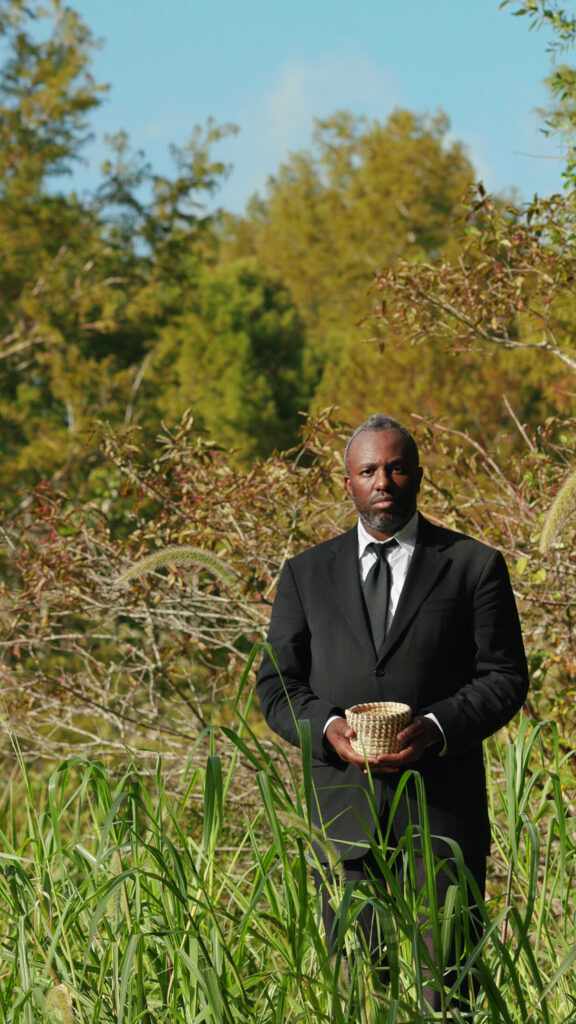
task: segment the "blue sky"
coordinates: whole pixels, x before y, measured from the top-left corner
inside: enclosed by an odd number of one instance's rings
[[[99,0],[69,0],[102,42],[92,68],[98,81],[110,83],[110,90],[92,123],[98,138],[86,152],[91,166],[77,175],[77,188],[95,183],[97,167],[105,155],[102,136],[125,128],[135,149],[143,149],[158,172],[170,170],[169,143],[185,144],[194,126],[211,117],[218,123],[233,122],[240,134],[217,145],[214,155],[233,164],[233,172],[218,194],[218,204],[240,213],[247,198],[261,187],[288,153],[309,146],[314,117],[324,117],[342,108],[383,121],[396,106],[419,112],[443,110],[450,118],[452,135],[464,143],[478,175],[490,192],[517,188],[523,200],[560,190],[562,166],[558,141],[547,140],[540,132],[541,121],[534,109],[547,103],[547,92],[542,82],[552,66],[544,34],[528,31],[528,21],[500,8],[496,0]]]

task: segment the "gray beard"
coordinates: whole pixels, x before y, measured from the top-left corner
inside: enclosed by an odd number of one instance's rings
[[[392,535],[399,531],[409,520],[413,514],[412,510],[409,514],[402,516],[382,510],[375,510],[367,513],[362,513],[360,517],[364,525],[378,532]]]

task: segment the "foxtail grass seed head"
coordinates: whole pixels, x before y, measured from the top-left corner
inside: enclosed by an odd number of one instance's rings
[[[541,534],[539,548],[542,553],[546,553],[554,543],[560,541],[562,533],[567,523],[576,510],[576,472],[573,472],[568,478],[560,489],[549,510]]]
[[[149,573],[171,565],[190,567],[198,566],[209,570],[233,588],[237,590],[237,577],[222,559],[210,552],[190,546],[169,546],[144,557],[132,565],[114,581],[114,585],[119,585],[130,580],[139,578]]]
[[[45,1007],[47,1020],[56,1024],[74,1024],[74,1013],[72,1001],[70,993],[64,984],[58,984],[48,991],[45,998]]]

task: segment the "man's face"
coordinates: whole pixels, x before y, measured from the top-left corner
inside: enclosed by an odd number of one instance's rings
[[[349,449],[348,468],[349,475],[345,477],[346,486],[361,519],[368,532],[377,539],[384,540],[394,535],[414,514],[423,471],[418,465],[405,437],[395,429],[378,431],[365,431],[357,436]]]

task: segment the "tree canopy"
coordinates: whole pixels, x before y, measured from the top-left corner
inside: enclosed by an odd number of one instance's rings
[[[562,601],[569,609],[570,558],[563,568],[552,543],[545,567],[529,563],[548,500],[569,470],[574,438],[574,211],[572,191],[518,209],[474,185],[474,171],[462,145],[450,140],[446,116],[396,111],[382,124],[340,112],[316,125],[310,149],[289,158],[240,217],[208,207],[227,168],[212,153],[230,126],[195,128],[186,144],[173,150],[174,175],[158,175],[121,134],[114,139],[98,188],[87,198],[65,190],[65,172],[79,157],[103,89],[90,76],[91,33],[78,16],[55,2],[48,8],[9,0],[0,17],[5,59],[0,72],[2,295],[0,350],[0,478],[5,512],[1,612],[6,637],[2,662],[18,708],[28,691],[58,693],[59,672],[87,714],[92,667],[100,674],[120,643],[122,669],[110,676],[111,694],[130,688],[132,657],[142,630],[151,629],[161,656],[134,671],[148,685],[181,686],[186,658],[194,664],[203,695],[217,677],[230,687],[247,617],[236,605],[230,625],[218,616],[228,600],[207,576],[190,595],[182,573],[167,577],[172,620],[167,635],[155,584],[138,585],[110,608],[110,575],[134,556],[178,543],[229,558],[253,599],[257,621],[263,620],[281,563],[288,551],[341,529],[348,513],[341,499],[338,445],[347,428],[378,408],[417,425],[429,451],[428,500],[432,516],[499,544],[518,568],[515,583],[534,628],[533,658],[543,678],[566,684],[574,660],[568,620],[554,621]],[[574,130],[572,72],[556,68],[554,117]],[[187,600],[213,624],[198,634],[181,602]],[[530,3],[518,7],[546,23],[560,10]],[[193,639],[183,655],[174,636],[180,628]],[[105,642],[96,622],[109,615]],[[172,666],[169,685],[161,674],[163,662]],[[573,167],[568,159],[565,181],[573,186]],[[561,42],[570,24],[556,22]]]
[[[227,167],[212,154],[231,126],[194,127],[187,143],[173,149],[173,176],[159,175],[132,149],[126,132],[113,138],[98,188],[83,198],[64,187],[90,133],[90,116],[105,92],[89,72],[94,38],[79,16],[55,1],[48,7],[11,0],[4,8],[2,28],[5,59],[0,71],[0,233],[4,257],[0,277],[0,434],[4,454],[0,474],[5,495],[18,493],[54,474],[89,492],[102,458],[90,440],[98,423],[136,424],[152,439],[160,422],[175,423],[190,406],[198,428],[235,450],[234,459],[244,463],[296,442],[302,414],[334,405],[351,424],[380,405],[406,417],[415,409],[483,437],[508,430],[510,404],[521,419],[535,424],[557,411],[573,410],[567,380],[572,315],[569,283],[555,270],[554,301],[543,296],[539,317],[548,317],[547,344],[562,352],[565,365],[541,364],[542,340],[528,342],[529,318],[514,305],[538,282],[546,289],[544,264],[526,271],[531,241],[520,255],[516,235],[545,238],[552,224],[564,233],[557,254],[570,234],[570,211],[561,219],[559,205],[531,214],[531,222],[496,199],[470,206],[475,173],[463,146],[450,138],[447,116],[394,111],[383,124],[342,112],[316,123],[310,149],[290,156],[239,218],[212,207]],[[501,266],[518,265],[505,300],[504,277],[486,287],[488,263],[507,231],[511,247]],[[466,336],[447,325],[463,315],[459,277],[481,272]],[[482,332],[499,343],[480,344]],[[532,294],[529,305],[533,315],[539,303]]]

